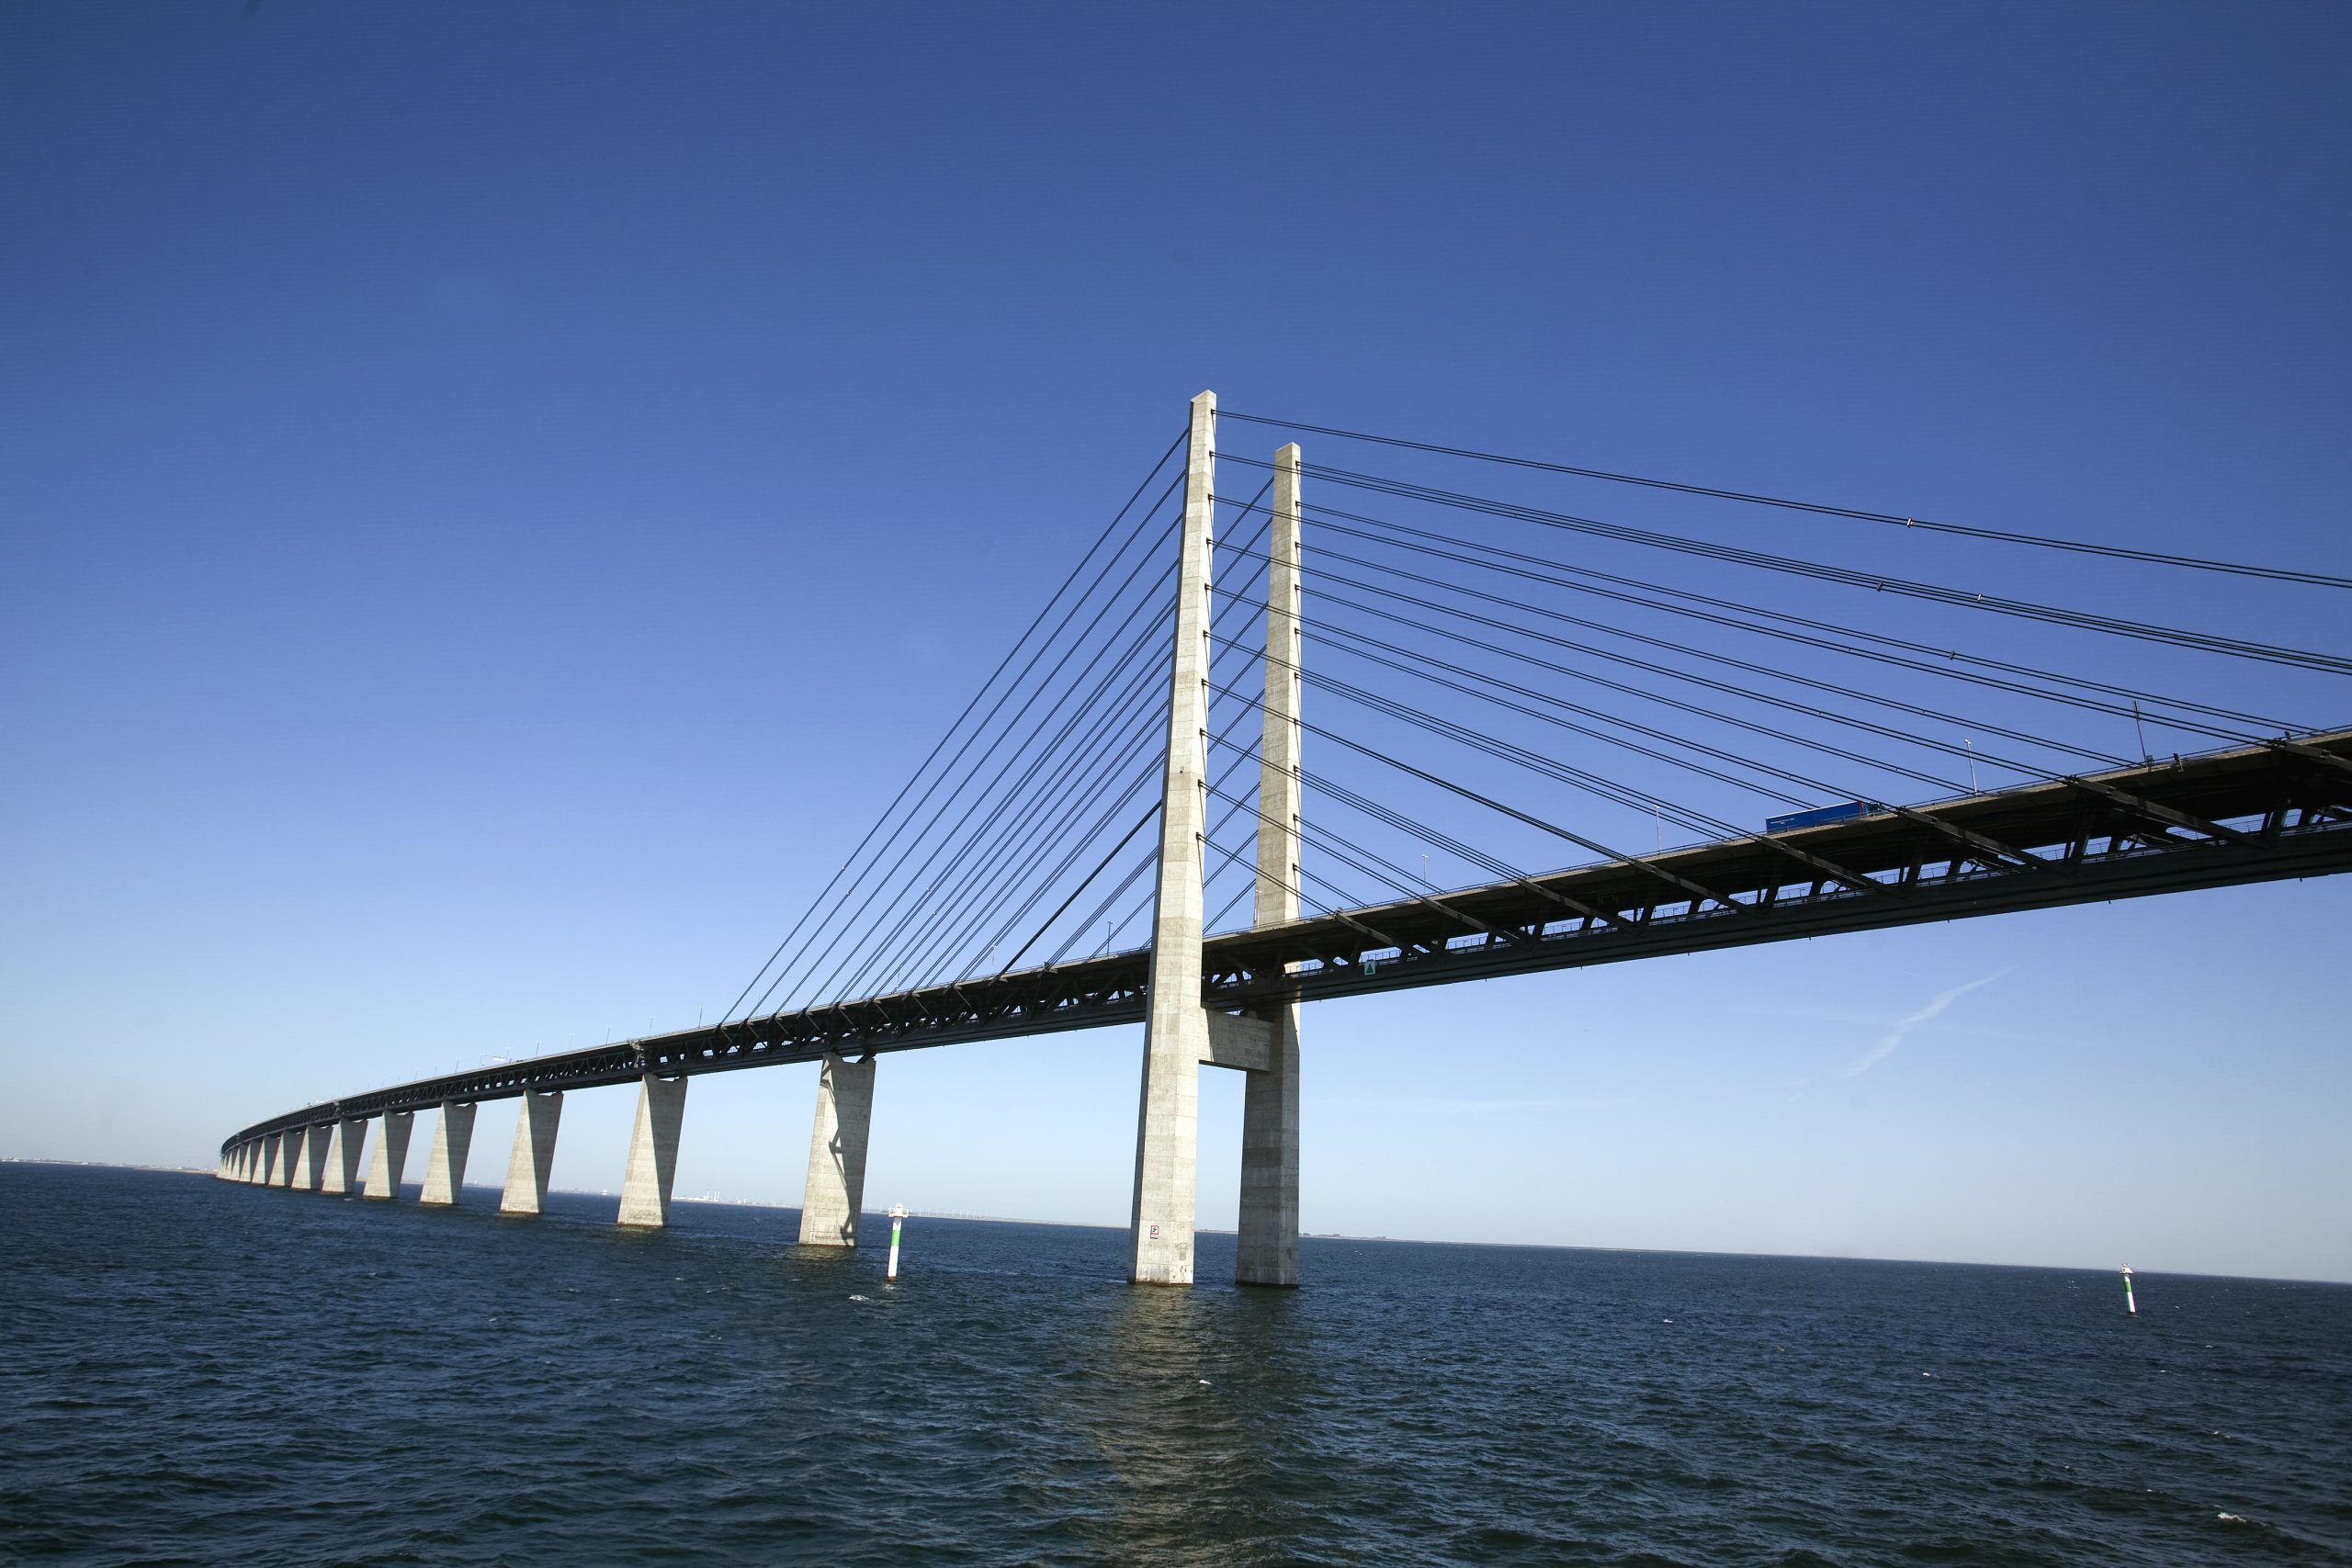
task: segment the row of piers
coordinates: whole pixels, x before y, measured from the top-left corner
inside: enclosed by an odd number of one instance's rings
[[[388,1201],[401,1195],[415,1114],[402,1111],[372,1117],[337,1119],[244,1141],[224,1152],[216,1174],[224,1180]],[[854,1247],[873,1099],[875,1061],[823,1060],[800,1239],[804,1245]],[[624,1225],[656,1228],[668,1223],[688,1081],[649,1074],[642,1079],[616,1222]],[[545,1207],[564,1096],[560,1091],[523,1094],[499,1213],[537,1216]],[[440,1105],[419,1201],[427,1206],[455,1206],[463,1189],[478,1106],[470,1101],[449,1101]]]
[[[1167,714],[1168,728],[1131,1221],[1129,1280],[1139,1284],[1193,1283],[1198,1073],[1206,1065],[1246,1073],[1237,1277],[1238,1284],[1293,1286],[1299,1282],[1299,1006],[1285,1000],[1238,1014],[1211,1010],[1201,1002],[1215,518],[1216,398],[1205,391],[1191,402]],[[1271,495],[1254,922],[1262,928],[1300,918],[1301,450],[1290,444],[1276,451]],[[328,1122],[243,1141],[223,1151],[222,1179],[390,1201],[399,1194],[413,1117],[407,1111]],[[820,1068],[798,1240],[804,1246],[854,1247],[863,1200],[876,1060],[825,1056]],[[622,1226],[663,1226],[668,1217],[688,1080],[649,1074],[642,1078],[617,1216]],[[563,1094],[524,1094],[500,1213],[537,1215],[544,1206]],[[477,1107],[468,1101],[442,1104],[421,1194],[424,1204],[454,1205],[462,1187]],[[379,1123],[365,1188],[355,1187],[368,1120]]]

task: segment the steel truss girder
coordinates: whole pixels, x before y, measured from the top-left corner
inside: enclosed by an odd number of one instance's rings
[[[2032,785],[1792,831],[1781,844],[1744,838],[1645,857],[1645,863],[1601,864],[1211,938],[1204,949],[1204,1002],[1230,1010],[1283,998],[1317,999],[2068,905],[2352,871],[2352,729],[2091,775]],[[503,1064],[308,1107],[240,1131],[221,1146],[334,1121],[543,1091],[626,1084],[649,1072],[684,1076],[1136,1022],[1143,1018],[1148,954],[1141,950]],[[1813,860],[1875,881],[1872,892],[1836,884],[1827,871],[1798,883],[1788,874]],[[1660,888],[1695,886],[1731,903],[1659,898]],[[2222,835],[2177,838],[2177,818]],[[1990,844],[2025,860],[1977,856],[1973,843]],[[1465,914],[1490,931],[1463,931]]]

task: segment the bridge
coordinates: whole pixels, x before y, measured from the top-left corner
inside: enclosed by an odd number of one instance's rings
[[[698,1076],[787,1063],[820,1063],[799,1242],[856,1246],[877,1059],[889,1052],[1138,1022],[1145,1024],[1128,1272],[1136,1283],[1193,1282],[1197,1073],[1205,1065],[1246,1074],[1238,1280],[1298,1284],[1300,1010],[1312,1001],[1804,938],[2338,873],[2352,868],[2352,728],[2305,727],[2245,711],[2222,671],[2259,671],[2299,703],[2330,702],[2352,659],[1753,548],[1351,468],[1307,466],[1298,441],[1226,464],[1263,479],[1252,497],[1219,494],[1216,401],[1202,393],[1180,437],[719,1021],[362,1092],[253,1123],[221,1144],[222,1179],[391,1200],[400,1194],[415,1113],[436,1113],[421,1201],[457,1202],[481,1102],[521,1101],[501,1213],[541,1212],[566,1093],[635,1083],[639,1094],[617,1221],[666,1224],[687,1084]],[[1826,505],[1227,412],[1222,419],[1495,470],[1515,480],[1623,486],[1641,495],[1816,518],[2010,552],[2213,580],[2235,593],[2335,593],[2352,578]],[[1713,564],[2001,628],[1995,653],[1815,614],[1596,569],[1584,555],[1504,547],[1476,534],[1477,520]],[[2026,633],[2122,651],[2128,673],[2049,668]],[[1914,804],[1889,804],[1889,783],[1945,787],[1964,762],[1969,784]],[[1566,795],[1613,814],[1615,845],[1555,804]],[[2001,715],[1954,715],[1928,693],[1958,685]],[[2139,755],[2111,752],[2080,729],[2129,724]],[[2158,693],[2141,677],[2159,655],[2193,685]],[[1641,624],[1735,633],[1732,653]],[[1358,723],[1306,715],[1308,688],[1334,696]],[[1354,511],[1367,500],[1440,520],[1435,529]],[[1666,710],[1654,723],[1589,700],[1595,691]],[[1354,661],[1350,681],[1307,657],[1309,643]],[[1701,782],[1709,805],[1658,788],[1657,776]],[[1655,830],[1648,852],[1623,847],[1627,817]],[[1497,785],[1531,777],[1546,787],[1533,807]],[[1429,853],[1470,877],[1442,888],[1428,874]],[[1218,553],[1250,568],[1240,591],[1221,581]],[[1640,780],[1598,762],[1617,753],[1643,760]],[[1799,808],[1744,826],[1757,803]],[[2155,755],[2147,729],[2189,742]],[[1593,620],[1592,604],[1650,620]],[[1221,546],[1220,519],[1255,531]],[[1348,504],[1309,502],[1308,480]]]

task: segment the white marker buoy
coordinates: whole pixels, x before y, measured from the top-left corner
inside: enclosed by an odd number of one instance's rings
[[[898,1269],[902,1220],[907,1216],[907,1212],[902,1205],[894,1205],[888,1213],[892,1221],[891,1235],[885,1280],[894,1281]]]
[[[2132,1292],[2132,1269],[2128,1266],[2123,1266],[2120,1270],[2126,1295],[2127,1314],[2136,1315],[2136,1305]]]

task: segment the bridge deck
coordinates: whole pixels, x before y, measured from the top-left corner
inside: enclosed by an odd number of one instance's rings
[[[2185,758],[1575,869],[1211,938],[1204,946],[1204,1001],[1231,1011],[1285,996],[1318,999],[1865,930],[2352,871],[2352,729]],[[632,1081],[647,1072],[680,1076],[1141,1021],[1148,954],[1136,952],[563,1053],[411,1083],[289,1112],[238,1132],[222,1145],[345,1117]]]

